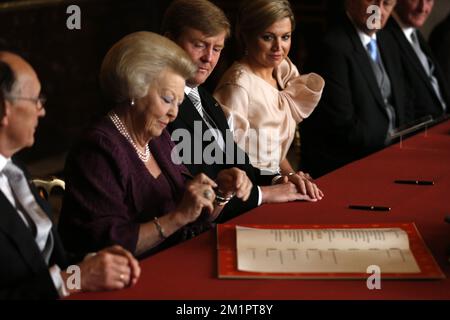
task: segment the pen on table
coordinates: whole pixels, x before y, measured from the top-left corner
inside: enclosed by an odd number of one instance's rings
[[[394,182],[398,184],[405,184],[422,185],[434,185],[434,183],[433,181],[417,180],[395,180]]]
[[[361,210],[378,211],[390,211],[391,209],[390,207],[378,206],[357,205],[356,205],[349,205],[349,209]]]

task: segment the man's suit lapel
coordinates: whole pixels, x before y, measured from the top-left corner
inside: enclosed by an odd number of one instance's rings
[[[179,108],[179,110],[178,117],[190,128],[194,131],[194,122],[197,121],[203,121],[202,117],[200,115],[191,101],[187,95],[185,94],[183,102]]]
[[[427,87],[434,95],[434,90],[431,85],[430,81],[428,81],[428,76],[425,71],[420,61],[411,45],[406,38],[401,28],[394,18],[391,17],[388,23],[392,25],[390,27],[395,38],[404,55],[406,55],[411,64]]]
[[[446,83],[444,74],[431,49],[424,38],[420,32],[418,32],[418,37],[420,45],[425,54],[431,59],[435,67],[435,70],[434,75],[436,78],[439,84],[441,90],[440,90],[443,98],[447,105],[450,103],[449,98],[449,91],[448,93],[446,89],[447,87],[447,83]],[[434,94],[434,89],[433,92]]]
[[[228,127],[228,123],[226,122],[226,118],[223,111],[218,103],[206,90],[199,86],[199,91],[203,106],[211,117],[212,117],[216,124],[220,128],[218,128],[222,133],[223,137],[225,138],[225,134]]]
[[[355,60],[367,81],[367,83],[371,91],[383,113],[386,113],[386,111],[381,93],[371,65],[370,59],[364,47],[363,46],[355,28],[352,24],[350,20],[346,16],[346,25],[347,33],[349,37],[353,47],[354,52]]]
[[[178,118],[179,117],[194,133],[198,135],[194,138],[203,141],[203,136],[208,127],[204,120],[199,113],[187,95],[185,95],[185,99],[180,107]],[[220,112],[223,112],[218,104],[203,88],[199,87],[199,92],[203,108],[208,112],[208,115],[212,117],[219,130],[221,131],[225,140],[226,135],[225,135],[228,125],[224,116],[219,116]],[[197,121],[202,121],[202,136],[199,137],[197,132],[195,131],[194,122]]]
[[[18,250],[32,271],[36,273],[46,267],[40,251],[30,231],[21,219],[16,210],[2,192],[0,192],[0,230],[10,237],[11,241],[17,246]]]

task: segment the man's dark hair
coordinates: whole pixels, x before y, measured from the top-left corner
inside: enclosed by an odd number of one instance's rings
[[[2,61],[0,61],[0,119],[2,119],[5,113],[5,97],[11,90],[14,83],[14,75],[9,65]]]
[[[183,32],[186,27],[192,28],[200,31],[209,36],[215,36],[222,32],[226,33],[227,38],[230,34],[230,24],[224,12],[218,6],[207,0],[175,0],[169,6],[164,15],[162,25],[162,34],[168,33],[173,39],[177,39]]]
[[[13,86],[15,82],[15,76],[13,71],[9,65],[3,61],[0,60],[0,90],[2,93],[4,98],[10,93],[11,93]]]

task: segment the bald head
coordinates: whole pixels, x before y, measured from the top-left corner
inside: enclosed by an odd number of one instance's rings
[[[3,110],[0,120],[0,153],[6,157],[10,157],[15,153],[24,148],[33,145],[35,132],[39,118],[45,116],[45,110],[40,99],[41,85],[36,73],[29,63],[16,54],[10,52],[0,51],[0,63],[2,73],[7,76],[2,76],[0,86],[3,96]]]
[[[39,83],[40,88],[40,84],[36,73],[30,64],[18,55],[13,53],[4,51],[0,51],[0,60],[9,66],[13,73],[13,77],[12,86],[9,88],[3,87],[4,92],[3,92],[5,96],[16,95],[21,95],[21,91],[26,89],[30,86],[34,84]]]

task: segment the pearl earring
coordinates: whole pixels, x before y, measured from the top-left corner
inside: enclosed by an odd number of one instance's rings
[[[132,107],[135,105],[135,100],[133,99],[135,98],[131,99],[130,104]]]

